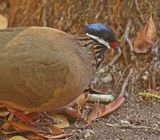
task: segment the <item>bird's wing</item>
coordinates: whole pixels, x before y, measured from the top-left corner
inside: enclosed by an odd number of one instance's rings
[[[17,36],[7,43],[3,50],[0,51],[0,98],[2,102],[5,101],[10,105],[10,102],[14,104],[15,108],[17,108],[35,111],[45,111],[54,110],[57,108],[67,104],[77,97],[88,85],[92,77],[93,73],[92,66],[88,59],[85,55],[85,51],[79,47],[74,40],[72,36],[54,29],[46,28],[35,27],[31,27],[18,34]]]

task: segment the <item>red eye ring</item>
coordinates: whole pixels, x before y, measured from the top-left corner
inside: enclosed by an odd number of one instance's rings
[[[118,45],[118,43],[116,42],[112,42],[111,45],[112,48],[116,48]]]

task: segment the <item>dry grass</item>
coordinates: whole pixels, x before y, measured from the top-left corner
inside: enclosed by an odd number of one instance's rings
[[[119,38],[121,37],[124,31],[126,25],[129,19],[133,20],[132,21],[132,36],[135,35],[135,31],[139,30],[139,29],[148,19],[151,14],[156,22],[158,30],[160,27],[160,12],[158,5],[160,5],[160,1],[154,0],[143,0],[145,1],[137,0],[99,0],[83,0],[79,1],[75,0],[21,0],[11,0],[10,3],[10,7],[8,16],[9,22],[9,27],[17,26],[34,25],[54,27],[65,31],[74,34],[82,33],[84,25],[88,23],[97,22],[107,23],[112,26]]]

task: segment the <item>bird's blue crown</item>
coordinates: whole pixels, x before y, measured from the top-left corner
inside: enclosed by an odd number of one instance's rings
[[[94,36],[98,38],[99,39],[105,40],[104,41],[109,43],[116,42],[116,39],[114,34],[111,28],[107,25],[106,25],[99,23],[92,23],[94,24],[89,24],[85,26],[85,29],[86,33],[92,36]]]
[[[110,27],[106,25],[99,23],[92,23],[94,24],[90,24],[86,25],[86,30],[92,30],[99,31],[106,30],[110,29]]]

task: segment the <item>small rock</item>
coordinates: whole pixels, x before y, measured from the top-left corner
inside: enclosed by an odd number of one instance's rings
[[[83,136],[86,138],[91,136],[90,132],[85,132],[87,133]]]
[[[125,120],[120,120],[121,123],[125,124],[129,124],[131,123]]]

